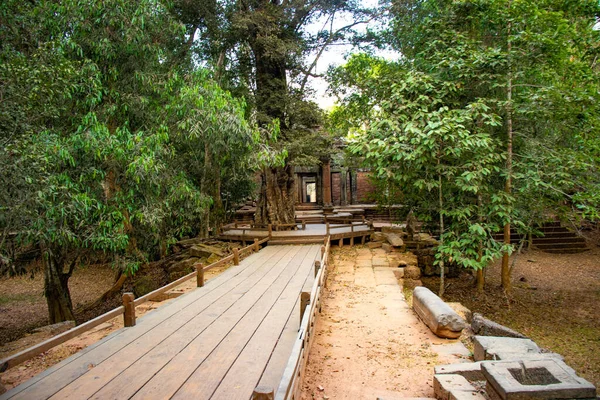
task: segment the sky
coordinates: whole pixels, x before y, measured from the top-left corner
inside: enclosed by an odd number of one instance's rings
[[[346,59],[351,53],[360,51],[349,45],[335,45],[328,47],[318,60],[314,73],[319,74],[325,74],[330,66],[338,66],[344,64]],[[311,99],[315,101],[322,109],[329,110],[335,104],[335,98],[326,95],[327,83],[324,78],[309,78],[310,87],[315,90],[315,94]],[[334,29],[347,25],[353,21],[349,16],[341,16],[334,22]],[[306,27],[309,32],[315,33],[322,28],[324,21],[319,20]],[[390,59],[394,59],[398,57],[396,53],[389,51],[376,51],[376,55]],[[361,3],[363,7],[376,7],[379,0],[363,0]],[[354,28],[358,31],[366,31],[367,25],[363,24]],[[314,60],[314,53],[308,60],[309,64]],[[376,21],[370,22],[370,27],[375,27]]]

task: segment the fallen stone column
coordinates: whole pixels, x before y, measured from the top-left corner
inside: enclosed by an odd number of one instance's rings
[[[419,317],[431,330],[435,334],[440,337],[454,339],[459,337],[466,325],[465,321],[451,308],[442,300],[436,295],[428,289],[424,287],[416,287],[413,292],[413,308]]]

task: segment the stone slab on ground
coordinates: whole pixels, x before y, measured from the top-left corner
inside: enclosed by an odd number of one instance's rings
[[[541,353],[526,353],[510,351],[497,351],[492,353],[491,354],[491,359],[498,361],[499,360],[506,361],[515,360],[534,359],[549,358],[558,360],[563,361],[564,357],[557,353],[551,352]]]
[[[375,279],[378,286],[383,285],[393,285],[397,286],[398,282],[394,274],[393,270],[386,268],[375,267],[374,270]]]
[[[443,365],[439,365],[434,367],[434,374],[440,375],[445,374],[454,374],[462,376],[470,382],[479,381],[484,381],[486,380],[481,367],[482,361],[478,362],[473,362]]]
[[[483,336],[513,337],[516,338],[527,338],[526,336],[518,332],[493,321],[488,319],[484,317],[479,313],[475,313],[471,322],[471,326],[475,334]]]
[[[492,399],[496,398],[504,400],[549,399],[596,399],[596,389],[594,385],[574,374],[570,368],[565,368],[566,364],[562,361],[551,359],[544,360],[502,361],[494,361],[482,363],[482,370],[487,382],[487,391]]]
[[[372,267],[360,267],[356,268],[354,276],[354,284],[358,286],[367,287],[376,287],[376,282],[374,272]]]
[[[471,353],[465,346],[462,342],[457,340],[455,341],[449,341],[448,343],[438,344],[432,344],[431,349],[438,354],[442,354],[452,356],[462,360],[466,363],[471,363],[470,357]]]
[[[371,259],[357,259],[356,262],[356,266],[357,268],[362,267],[370,267],[372,266],[372,262]]]
[[[539,354],[541,350],[531,339],[511,338],[501,337],[481,336],[478,335],[473,337],[474,351],[474,361],[492,360],[500,354],[504,353]]]
[[[431,330],[435,334],[440,337],[454,339],[459,337],[466,325],[464,320],[458,314],[436,295],[428,289],[424,287],[416,287],[413,292],[413,308],[419,317]]]
[[[434,390],[437,400],[463,400],[467,399],[478,400],[485,400],[485,397],[479,393],[475,387],[468,382],[465,378],[460,375],[445,374],[441,375],[434,375]]]
[[[374,257],[372,261],[372,266],[375,267],[388,267],[389,269],[389,262],[387,258],[378,257]]]

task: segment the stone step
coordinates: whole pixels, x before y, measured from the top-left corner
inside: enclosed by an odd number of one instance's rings
[[[581,243],[582,242],[576,243],[578,242],[572,243],[574,242],[568,243],[561,242],[559,243],[534,243],[534,247],[535,246],[541,250],[552,249],[587,249],[587,246],[585,242]]]
[[[586,252],[592,249],[588,248],[580,248],[578,249],[547,249],[543,250],[544,252],[554,254],[574,254]]]
[[[561,237],[546,237],[534,238],[533,241],[534,244],[542,244],[563,243],[586,243],[585,239],[581,237],[567,237],[563,236]]]

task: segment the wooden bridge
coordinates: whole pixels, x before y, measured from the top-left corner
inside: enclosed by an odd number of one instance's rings
[[[273,388],[277,398],[294,398],[294,381],[300,374],[302,358],[308,356],[304,350],[317,306],[325,268],[317,269],[322,262],[326,266],[328,250],[320,245],[286,246],[270,245],[251,255],[199,288],[140,318],[135,326],[119,330],[1,396],[0,399],[168,399],[249,399],[257,386]],[[300,308],[307,312],[301,317]]]

